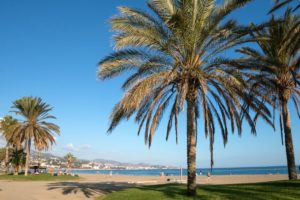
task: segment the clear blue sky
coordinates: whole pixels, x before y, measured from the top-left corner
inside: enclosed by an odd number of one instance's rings
[[[12,101],[27,95],[39,96],[54,107],[53,115],[58,118],[56,122],[61,128],[61,136],[57,138],[57,145],[52,148],[51,152],[62,155],[70,151],[78,157],[91,159],[98,158],[110,159],[127,162],[144,162],[169,165],[186,166],[186,157],[185,114],[181,114],[179,144],[175,145],[174,134],[167,143],[165,137],[166,126],[162,123],[155,136],[151,149],[145,146],[143,136],[137,137],[137,125],[130,121],[121,123],[110,136],[105,133],[109,123],[109,113],[122,95],[120,87],[124,77],[102,82],[96,78],[97,62],[112,51],[113,42],[111,38],[112,34],[108,21],[110,17],[117,14],[117,6],[123,5],[146,9],[145,0],[112,0],[108,1],[92,0],[87,1],[83,0],[0,0],[0,8],[0,116],[8,115]],[[263,123],[259,123],[257,137],[250,135],[249,129],[245,126],[242,138],[235,135],[230,135],[228,145],[224,149],[219,131],[216,133],[215,152],[215,167],[286,165],[285,148],[281,144],[279,131],[275,132]],[[259,22],[267,19],[266,13],[272,4],[272,0],[257,0],[232,15],[237,18],[240,23],[248,24],[252,21]],[[197,150],[197,167],[209,167],[209,161],[208,140],[204,138],[202,122],[199,122],[199,140]],[[300,163],[300,124],[293,109],[292,111],[292,123],[296,160]],[[232,52],[228,52],[228,56],[234,56]]]

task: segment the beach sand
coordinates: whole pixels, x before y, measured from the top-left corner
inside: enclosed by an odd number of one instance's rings
[[[85,175],[81,174],[81,180],[60,182],[54,181],[55,182],[33,181],[0,181],[0,200],[12,200],[16,199],[21,200],[56,200],[60,199],[69,200],[80,200],[93,199],[98,196],[138,185],[161,184],[179,182],[181,177],[175,176],[166,176],[162,177],[156,176],[145,176],[111,175],[103,175],[99,174]],[[205,176],[197,176],[197,184],[225,184],[246,183],[263,182],[281,180],[286,180],[288,179],[287,175],[279,175],[227,175],[213,176],[209,178]],[[186,177],[182,177],[183,182],[186,181]]]

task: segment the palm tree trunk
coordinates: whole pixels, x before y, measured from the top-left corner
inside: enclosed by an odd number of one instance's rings
[[[67,169],[69,172],[70,166],[69,161],[68,163]]]
[[[26,143],[26,156],[25,171],[25,176],[29,175],[28,174],[28,170],[30,159],[30,153],[31,139],[28,139]]]
[[[9,151],[9,146],[7,143],[6,148],[5,162],[6,170],[6,174],[8,174],[9,168],[8,161],[9,163],[9,155],[8,157]]]
[[[18,175],[19,169],[19,165],[17,165],[16,167],[15,165],[14,171],[14,175]]]
[[[195,108],[194,104],[196,100],[192,97],[187,99],[187,156],[188,176],[188,180],[187,189],[188,195],[192,196],[196,195],[196,190],[197,186],[196,181],[196,135],[195,114]]]
[[[39,167],[38,171],[40,169],[41,161],[40,163],[41,159],[41,151],[39,149],[38,154],[38,169]]]
[[[287,157],[288,172],[289,180],[296,180],[297,178],[296,168],[295,163],[294,150],[292,136],[291,127],[290,116],[289,111],[287,105],[287,101],[283,101],[282,104],[283,123],[285,136],[286,158]]]

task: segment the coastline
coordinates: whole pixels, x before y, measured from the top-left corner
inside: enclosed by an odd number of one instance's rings
[[[167,176],[178,176],[183,175],[184,177],[187,173],[187,170],[183,168],[182,170],[177,168],[166,168],[144,169],[84,169],[70,169],[69,172],[72,173],[81,175],[82,174],[100,174],[107,175],[111,174],[116,175],[142,176],[159,176],[163,174]],[[213,168],[212,171],[208,168],[197,168],[197,176],[207,176],[208,173],[214,176],[219,175],[271,175],[269,174],[278,175],[287,175],[288,171],[286,166],[274,166],[270,167],[247,167],[225,168]]]

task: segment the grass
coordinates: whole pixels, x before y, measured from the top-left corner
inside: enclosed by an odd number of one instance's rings
[[[80,178],[78,177],[69,175],[57,176],[53,176],[50,174],[42,174],[38,175],[30,175],[26,176],[22,175],[0,175],[0,180],[20,181],[62,181],[73,180],[77,180]]]
[[[195,198],[187,197],[186,194],[186,186],[181,184],[177,184],[159,185],[138,187],[127,189],[120,191],[114,192],[103,197],[99,197],[98,200],[120,200],[118,199],[127,200],[149,200],[162,199],[169,200],[173,199],[184,200],[200,199],[207,200],[253,200],[271,200],[278,199],[287,200],[300,199],[300,181],[277,181],[275,182],[249,184],[221,185],[200,185],[197,190],[197,195]]]

